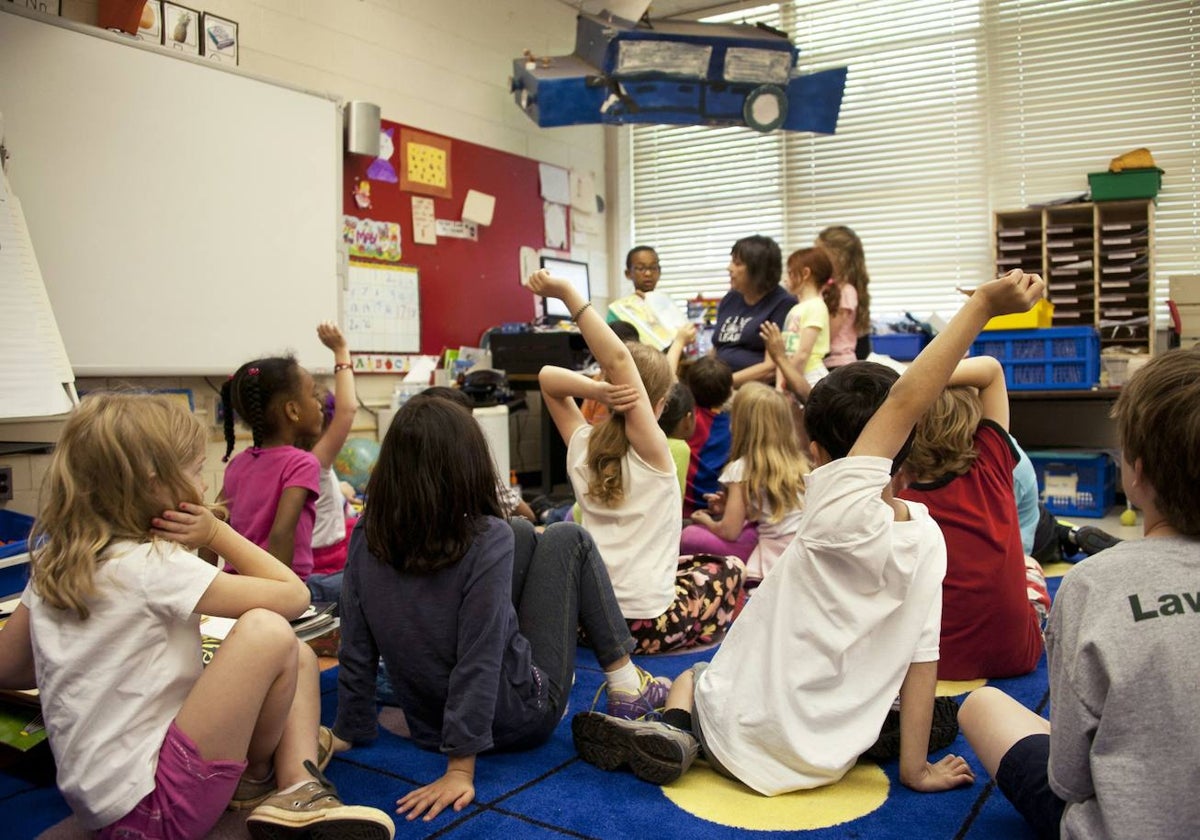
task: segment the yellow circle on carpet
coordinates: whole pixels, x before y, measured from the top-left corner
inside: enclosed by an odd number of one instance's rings
[[[741,829],[786,831],[826,828],[865,816],[883,805],[889,793],[889,782],[885,773],[875,763],[860,761],[837,784],[771,797],[764,797],[743,784],[716,774],[706,764],[698,763],[677,782],[661,788],[665,796],[681,809],[699,818],[722,825]]]
[[[938,680],[935,692],[937,696],[945,696],[956,697],[987,685],[987,679],[976,679],[974,680]]]
[[[1047,578],[1056,577],[1061,577],[1075,565],[1064,561],[1062,562],[1050,563],[1043,565],[1043,572]]]

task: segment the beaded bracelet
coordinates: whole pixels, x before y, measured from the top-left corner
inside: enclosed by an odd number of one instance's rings
[[[572,316],[572,320],[577,323],[586,310],[592,306],[591,300],[583,304],[576,313]]]
[[[333,369],[335,374],[343,370],[352,370],[352,364],[348,363],[336,363]]]

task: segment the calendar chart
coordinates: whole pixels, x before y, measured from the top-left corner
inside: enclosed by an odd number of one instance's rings
[[[408,266],[386,266],[353,263],[349,265],[348,284],[343,303],[345,333],[350,350],[357,352],[414,353],[420,351],[420,305],[418,268]]]

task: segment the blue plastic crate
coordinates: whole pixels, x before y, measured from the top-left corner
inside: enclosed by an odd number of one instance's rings
[[[875,334],[870,337],[872,351],[898,360],[905,361],[913,360],[930,340],[929,336],[922,333],[891,333],[887,334]]]
[[[0,598],[23,591],[28,577],[28,566],[23,555],[27,550],[27,538],[34,521],[33,517],[0,509],[0,538],[5,544],[0,547]]]
[[[983,332],[971,347],[970,356],[989,355],[999,359],[1005,371],[1006,384],[1009,390],[1086,390],[1098,385],[1100,368],[1099,336],[1091,327],[1052,327],[1039,329]]]
[[[1116,473],[1115,466],[1110,456],[1103,452],[1032,451],[1027,453],[1036,471],[1040,498],[1050,512],[1055,515],[1103,518],[1115,503]]]

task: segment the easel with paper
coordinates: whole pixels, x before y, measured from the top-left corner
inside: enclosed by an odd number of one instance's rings
[[[0,418],[51,416],[66,413],[78,402],[73,374],[36,258],[21,205],[8,182],[6,169],[0,168]],[[3,118],[0,114],[0,165],[5,161]]]

